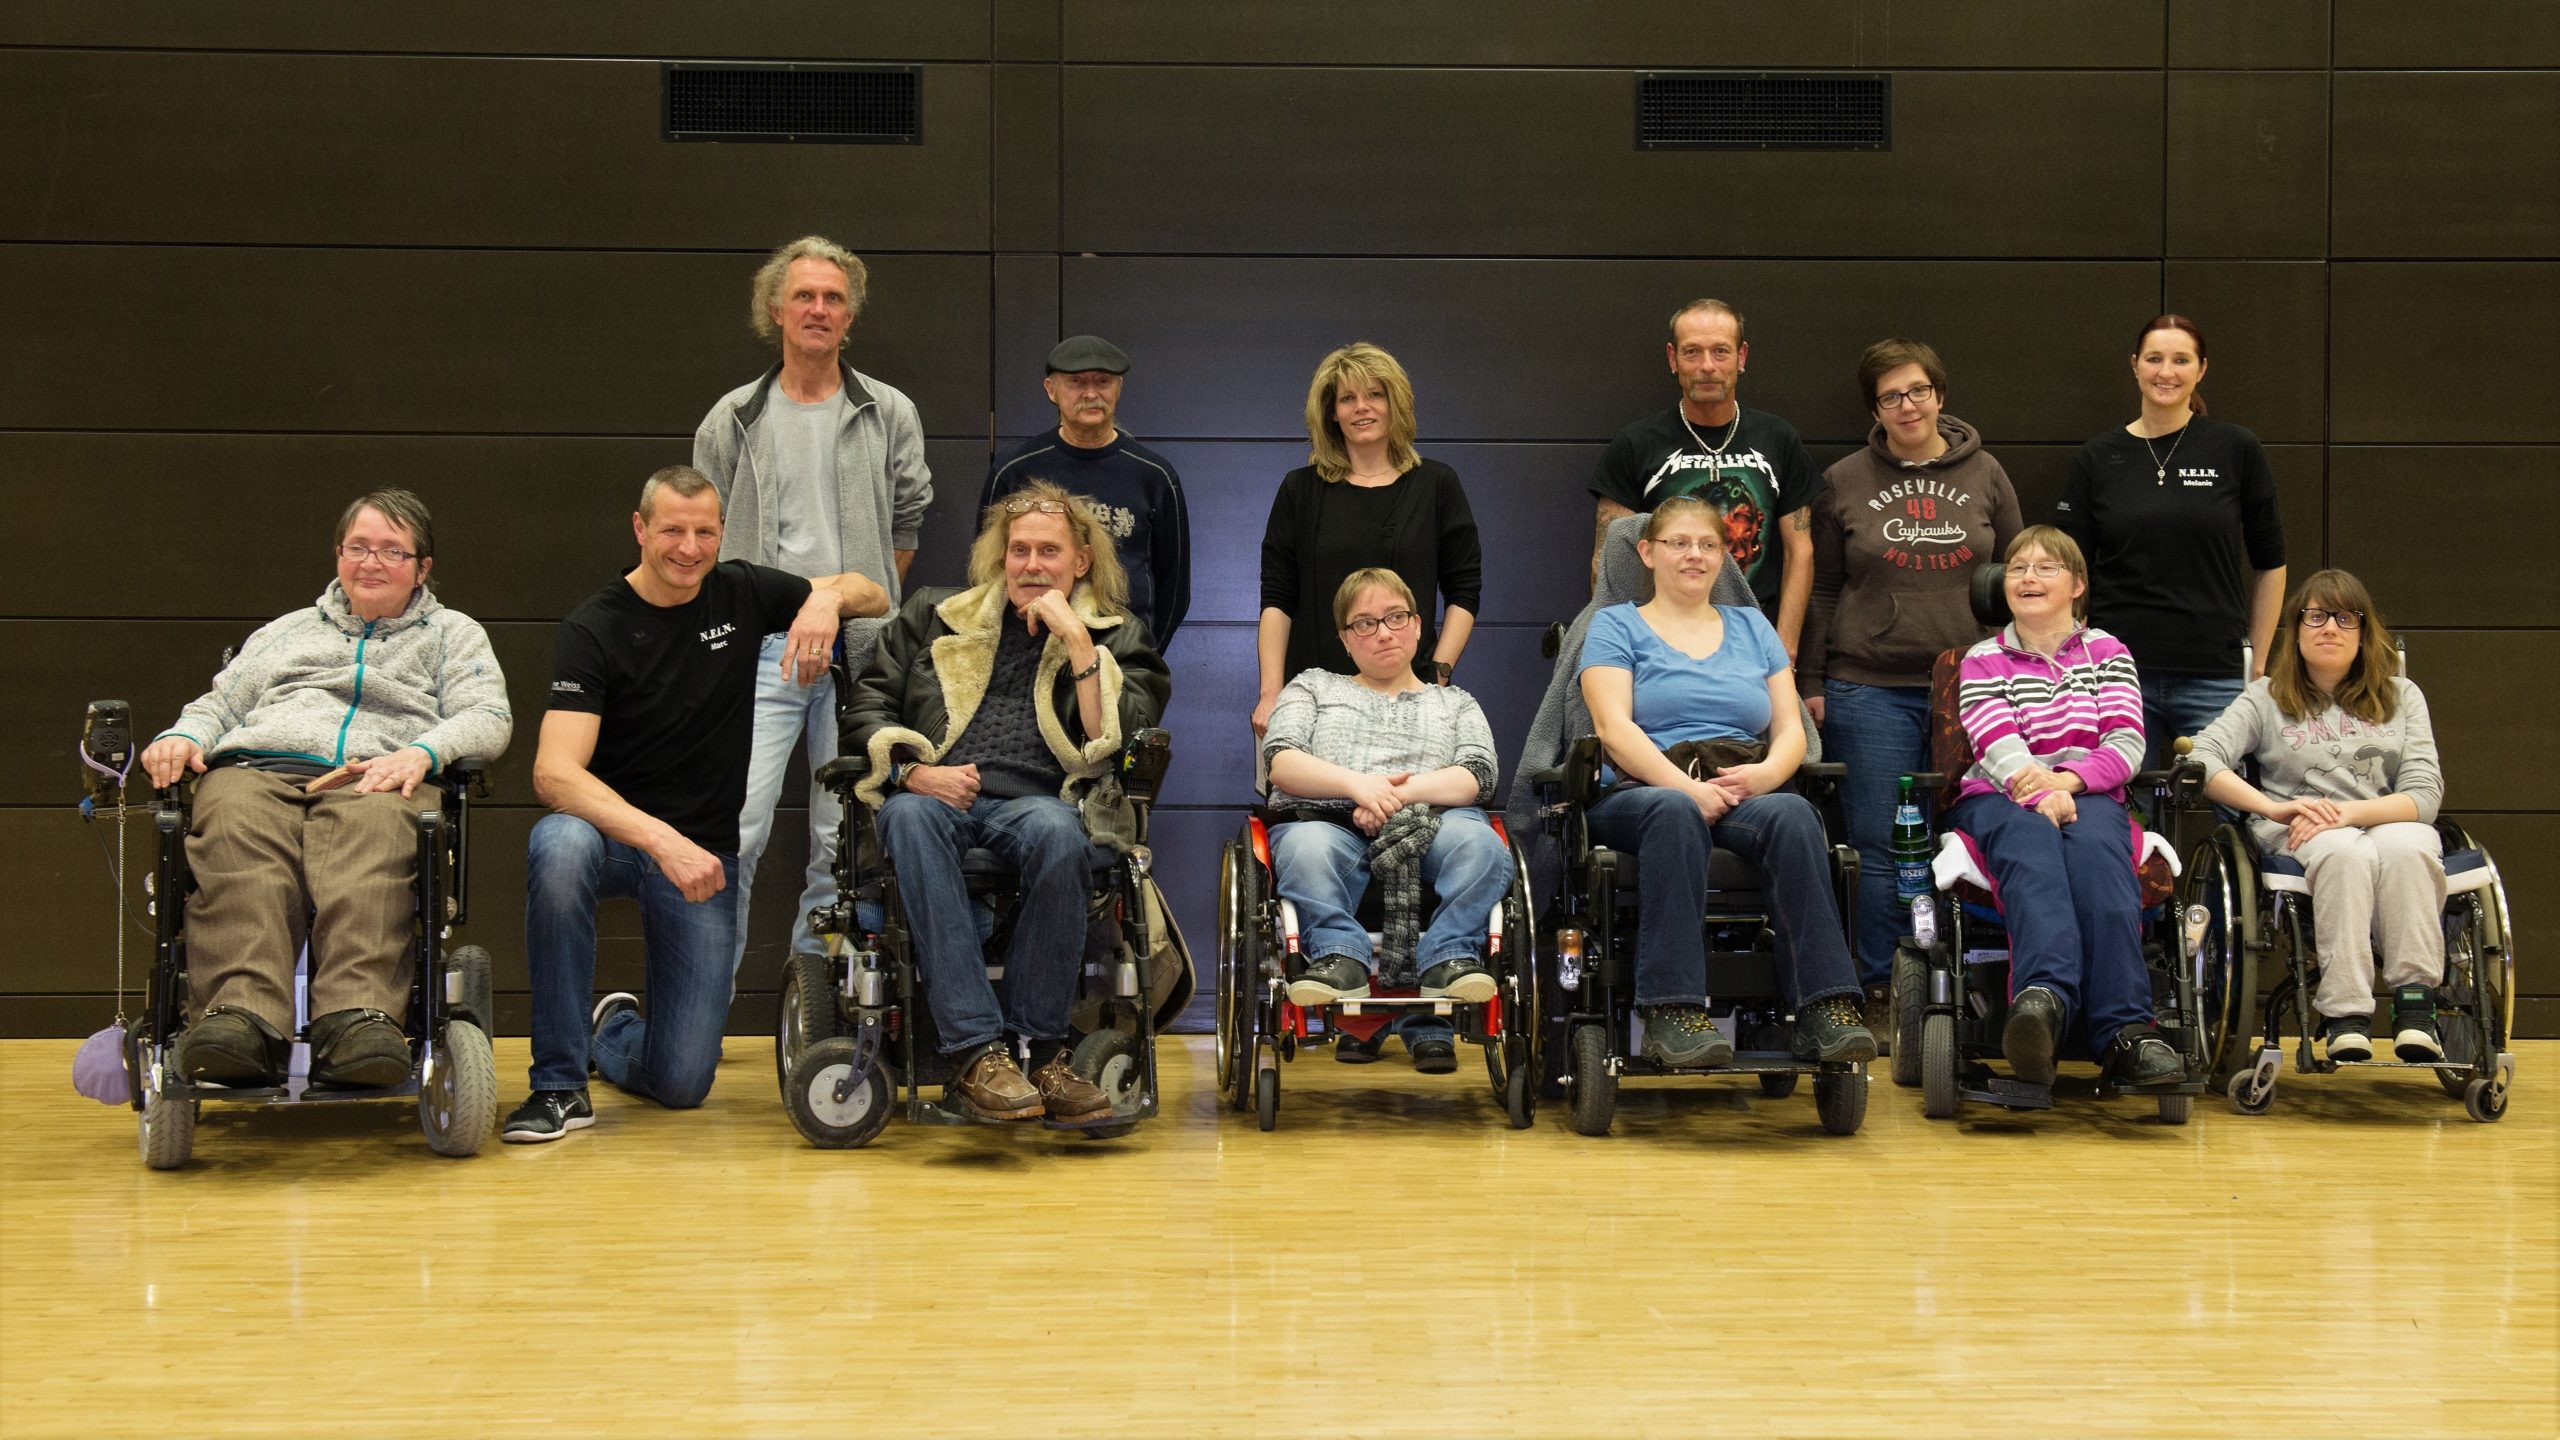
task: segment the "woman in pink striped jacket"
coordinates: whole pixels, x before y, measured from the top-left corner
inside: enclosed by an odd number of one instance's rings
[[[2083,1025],[2090,1051],[2128,1087],[2170,1082],[2183,1077],[2181,1057],[2158,1035],[2140,931],[2140,907],[2134,864],[2135,828],[2124,792],[2144,753],[2143,707],[2134,660],[2120,640],[2086,625],[2088,574],[2082,551],[2067,534],[2042,524],[2022,530],[2007,547],[2005,588],[2014,621],[1967,652],[1960,666],[1959,714],[1978,759],[1964,778],[1948,821],[1973,841],[1996,887],[2011,943],[2011,1006],[2002,1034],[2002,1054],[2021,1080],[2050,1085],[2062,1039]]]

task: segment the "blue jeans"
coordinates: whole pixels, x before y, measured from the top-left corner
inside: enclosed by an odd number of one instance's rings
[[[2010,994],[2038,984],[2054,992],[2071,1018],[2085,1015],[2090,1054],[2101,1056],[2122,1026],[2154,1020],[2152,985],[2142,952],[2139,896],[2133,864],[2131,821],[2125,806],[2103,795],[2076,795],[2077,819],[2062,827],[2001,795],[1984,793],[1961,801],[1949,811],[1948,822],[1975,839],[1994,884],[2011,948]]]
[[[648,855],[569,815],[553,813],[538,821],[529,836],[526,929],[532,1005],[532,1089],[583,1090],[591,1051],[597,1072],[622,1089],[674,1108],[698,1107],[711,1089],[732,994],[741,895],[735,857],[720,856],[729,885],[702,902],[688,902]],[[647,1018],[628,1010],[612,1016],[590,1042],[589,1021],[594,991],[597,901],[611,898],[638,899],[644,927]]]
[[[1343,955],[1374,969],[1369,937],[1355,913],[1371,879],[1367,839],[1352,829],[1322,820],[1281,824],[1270,832],[1275,890],[1297,908],[1303,952],[1309,959]],[[1438,901],[1417,945],[1415,968],[1422,973],[1452,958],[1482,960],[1492,912],[1508,893],[1513,876],[1510,853],[1478,807],[1449,808],[1422,863],[1422,880]],[[1455,1032],[1443,1019],[1427,1012],[1407,1010],[1398,1014],[1394,1028],[1409,1049],[1423,1040],[1448,1038]]]
[[[775,811],[795,748],[804,747],[809,775],[838,755],[838,729],[832,673],[805,687],[779,673],[786,635],[765,636],[760,649],[747,792],[740,820],[740,846],[736,884],[739,921],[735,943],[738,959],[743,960],[753,883],[771,834]],[[832,905],[837,897],[833,866],[843,812],[833,792],[812,782],[808,801],[809,859],[788,942],[793,953],[820,954],[824,948],[810,933],[807,916],[813,908]]]
[[[1861,857],[1854,952],[1860,981],[1868,985],[1888,983],[1895,946],[1907,924],[1897,900],[1890,840],[1900,775],[1929,767],[1929,688],[1872,686],[1834,679],[1825,681],[1826,711],[1821,729],[1827,758],[1848,767],[1840,794],[1848,840]]]
[[[2243,694],[2247,685],[2241,678],[2144,673],[2140,675],[2146,742],[2144,769],[2166,769],[2174,759],[2174,743],[2177,738],[2197,736]]]
[[[1029,1040],[1064,1040],[1085,952],[1087,898],[1091,887],[1090,846],[1077,810],[1058,797],[980,798],[965,812],[926,795],[901,793],[890,796],[878,815],[880,840],[893,865],[943,1054],[962,1055],[1001,1038],[1008,1031]],[[1002,1005],[986,973],[977,907],[968,896],[960,860],[971,847],[993,852],[1019,879],[1019,896],[1006,959]]]
[[[1588,808],[1589,833],[1596,842],[1637,857],[1639,922],[1635,1003],[1641,1006],[1704,1003],[1706,951],[1702,921],[1708,898],[1708,868],[1713,848],[1726,848],[1758,867],[1776,947],[1777,971],[1787,1005],[1797,1011],[1832,996],[1860,994],[1833,893],[1827,837],[1813,805],[1798,794],[1779,792],[1753,797],[1727,811],[1711,828],[1694,801],[1679,791],[1639,785],[1613,789]]]

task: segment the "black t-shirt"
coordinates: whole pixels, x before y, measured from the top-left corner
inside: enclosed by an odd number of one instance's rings
[[[707,851],[735,855],[747,780],[761,637],[786,630],[812,591],[807,579],[735,559],[712,567],[692,601],[668,608],[649,604],[619,578],[569,612],[557,634],[550,708],[601,716],[601,728],[588,770],[635,807],[669,824]]]
[[[1596,471],[1590,494],[1646,514],[1665,498],[1693,492],[1725,508],[1729,563],[1740,564],[1765,612],[1775,615],[1783,570],[1783,548],[1777,533],[1778,520],[1813,503],[1821,481],[1793,425],[1777,416],[1738,405],[1739,425],[1690,427],[1676,405],[1628,425],[1610,442]],[[1729,444],[1724,440],[1727,427],[1735,431]]]
[[[1414,661],[1417,668],[1431,662],[1442,605],[1481,614],[1482,564],[1480,537],[1458,475],[1441,461],[1424,459],[1386,486],[1364,487],[1345,481],[1326,483],[1312,466],[1289,472],[1275,496],[1262,547],[1262,605],[1291,616],[1291,630],[1284,658],[1283,682],[1312,667],[1348,675],[1358,673],[1339,637],[1331,608],[1342,580],[1358,569],[1380,567],[1394,571],[1414,593],[1420,618]]]
[[[2275,569],[2287,563],[2275,482],[2258,439],[2246,429],[2199,415],[2183,431],[2146,441],[2116,426],[2081,447],[2053,522],[2080,545],[2091,570],[2090,621],[2125,642],[2141,672],[2241,678],[2240,658],[2256,571]]]

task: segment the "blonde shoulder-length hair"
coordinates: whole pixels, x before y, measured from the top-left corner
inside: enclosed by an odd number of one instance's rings
[[[1358,341],[1329,352],[1317,367],[1306,400],[1305,417],[1311,444],[1310,462],[1326,483],[1344,481],[1352,470],[1347,448],[1334,413],[1335,401],[1344,386],[1378,383],[1386,394],[1388,413],[1389,462],[1400,475],[1420,462],[1414,443],[1416,432],[1413,392],[1405,371],[1391,355],[1371,342]]]
[[[968,574],[972,587],[1002,580],[1011,523],[1026,514],[1043,512],[1063,515],[1074,543],[1091,557],[1084,584],[1089,586],[1093,605],[1103,615],[1128,616],[1128,581],[1110,533],[1100,520],[1097,502],[1090,497],[1076,496],[1051,481],[1036,478],[990,505],[983,511],[981,527],[971,549]]]

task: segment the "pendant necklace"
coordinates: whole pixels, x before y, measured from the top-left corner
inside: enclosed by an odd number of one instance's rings
[[[1697,446],[1720,463],[1726,450],[1733,442],[1739,426],[1740,408],[1737,402],[1735,415],[1729,424],[1722,442],[1710,447],[1686,418],[1685,409],[1675,404],[1675,413]]]
[[[2152,447],[2152,437],[2142,436],[2146,451],[2155,462],[2155,486],[2165,486],[2165,479],[2169,461],[2174,459],[2175,452],[2183,440],[2184,434],[2193,425],[2192,421],[2180,428],[2167,456],[2163,457]]]

